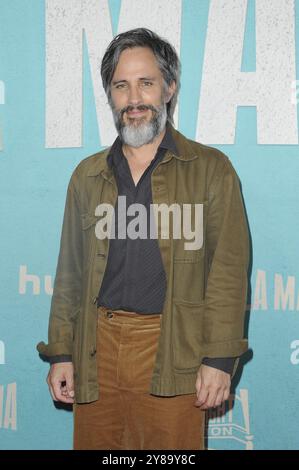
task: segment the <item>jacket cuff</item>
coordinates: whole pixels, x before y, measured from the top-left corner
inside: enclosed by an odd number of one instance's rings
[[[53,356],[49,357],[49,362],[51,365],[56,363],[71,362],[72,362],[72,356],[70,355],[55,355],[57,356]]]
[[[245,353],[248,349],[248,339],[239,339],[241,340],[236,340],[221,342],[207,343],[203,344],[202,349],[202,354],[204,357],[215,358],[234,357],[238,357]]]
[[[72,356],[72,346],[67,344],[66,342],[59,342],[47,344],[43,343],[45,342],[41,342],[37,344],[36,348],[41,355],[48,357],[62,355],[68,355]]]

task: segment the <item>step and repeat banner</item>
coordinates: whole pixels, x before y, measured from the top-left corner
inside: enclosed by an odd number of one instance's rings
[[[225,406],[209,412],[206,432],[209,449],[298,449],[299,393],[299,306],[298,189],[299,167],[298,131],[299,71],[299,0],[0,0],[0,183],[1,187],[0,300],[0,449],[72,449],[72,412],[52,402],[46,381],[49,366],[39,358],[36,348],[37,342],[47,339],[48,319],[57,260],[67,184],[74,168],[82,159],[111,144],[117,135],[101,81],[100,66],[105,49],[117,33],[140,26],[150,28],[170,41],[178,52],[182,65],[181,88],[175,115],[175,127],[191,139],[219,148],[229,157],[240,178],[251,232],[252,256],[246,326],[250,349],[244,356],[234,381],[230,398]]]

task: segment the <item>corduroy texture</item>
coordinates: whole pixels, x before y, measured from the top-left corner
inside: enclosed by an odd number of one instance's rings
[[[161,314],[141,315],[109,310],[103,307],[98,307],[97,356],[100,399],[92,403],[74,404],[74,449],[130,449],[180,449],[203,450],[204,443],[205,412],[194,406],[196,400],[195,385],[193,394],[164,397],[151,395],[149,391],[160,331]]]

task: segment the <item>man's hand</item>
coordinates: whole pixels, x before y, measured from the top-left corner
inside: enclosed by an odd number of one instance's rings
[[[66,403],[74,403],[74,391],[73,362],[63,362],[61,363],[55,363],[51,365],[49,373],[47,377],[47,381],[51,395],[54,401],[60,401]]]
[[[218,369],[202,364],[199,369],[197,374],[196,387],[197,399],[194,405],[198,407],[202,410],[204,410],[218,406],[229,398],[230,391],[231,379],[230,374]]]

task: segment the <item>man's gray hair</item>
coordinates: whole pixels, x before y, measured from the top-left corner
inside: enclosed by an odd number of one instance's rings
[[[166,40],[162,38],[152,31],[146,28],[136,28],[117,35],[111,42],[106,50],[101,63],[101,73],[103,86],[110,104],[111,104],[111,82],[120,57],[121,52],[128,48],[141,47],[147,47],[151,49],[156,58],[164,80],[164,91],[174,80],[177,86],[175,93],[167,104],[167,117],[169,121],[173,122],[173,115],[180,86],[180,79],[181,65],[177,54],[173,46]]]

